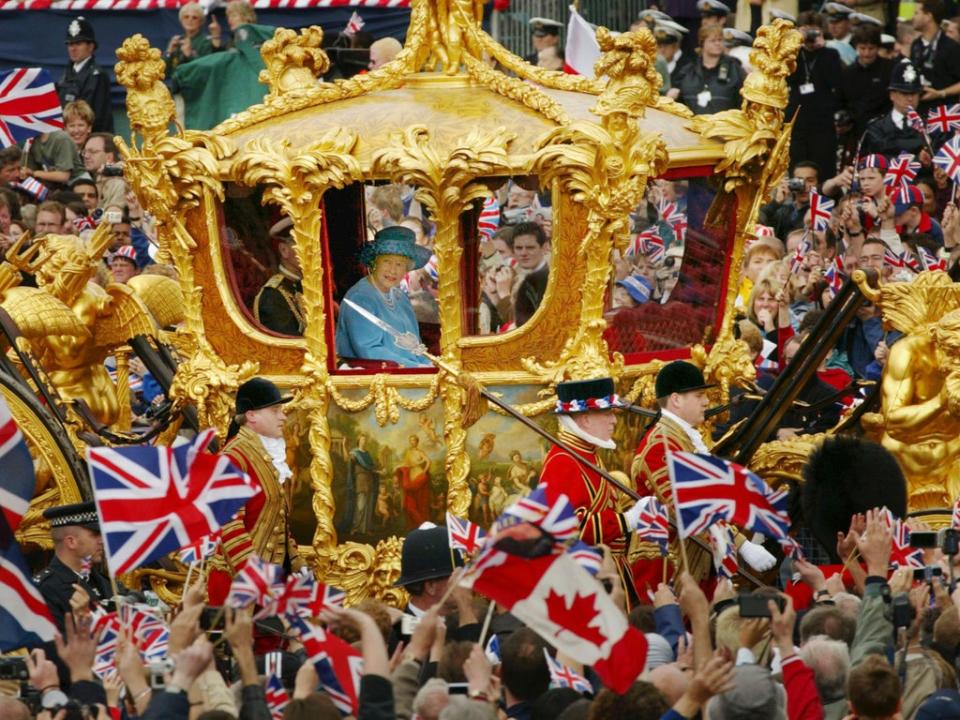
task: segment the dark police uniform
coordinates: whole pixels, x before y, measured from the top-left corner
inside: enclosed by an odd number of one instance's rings
[[[103,606],[108,610],[112,609],[112,591],[109,579],[94,568],[90,570],[89,578],[85,579],[55,556],[47,567],[36,579],[38,589],[45,600],[60,631],[64,633],[64,618],[70,611],[70,599],[75,591],[74,584],[80,585],[89,595],[91,608],[97,605]],[[100,528],[94,502],[81,503],[50,508],[43,512],[44,518],[48,520],[52,528],[74,525],[87,528],[98,533]]]
[[[921,74],[921,82],[923,86],[935,89],[943,89],[960,81],[960,44],[945,35],[941,30],[929,43],[925,43],[922,37],[915,38],[910,49],[910,60]],[[948,95],[943,98],[937,98],[933,100],[920,103],[919,111],[923,114],[929,109],[942,104],[951,104],[957,102],[958,95]]]
[[[303,307],[302,281],[280,265],[279,272],[270,277],[258,293],[254,301],[254,315],[261,325],[277,333],[293,336],[303,335],[305,327],[305,319]]]
[[[911,127],[904,116],[895,122],[892,111],[868,125],[861,147],[861,155],[875,153],[889,157],[896,156],[902,153],[917,154],[927,143],[921,133]],[[919,93],[921,89],[919,72],[910,61],[903,60],[894,67],[888,89],[909,93]]]
[[[95,64],[95,56],[90,56],[78,72],[74,68],[73,63],[69,63],[62,77],[56,85],[58,94],[62,105],[77,100],[83,100],[88,103],[95,115],[92,130],[96,132],[114,132],[110,94],[110,79],[108,73]],[[67,29],[66,43],[79,42],[92,42],[96,47],[96,42],[92,25],[81,16],[71,21]]]

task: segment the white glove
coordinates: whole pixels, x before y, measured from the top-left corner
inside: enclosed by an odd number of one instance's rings
[[[636,530],[639,523],[639,517],[649,498],[641,498],[629,509],[623,513],[625,519],[629,530],[632,531]]]
[[[751,568],[759,572],[764,572],[773,568],[776,563],[776,558],[762,546],[746,540],[740,547],[739,550],[741,557],[749,564]]]

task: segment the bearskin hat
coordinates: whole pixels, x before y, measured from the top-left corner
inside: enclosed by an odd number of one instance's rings
[[[905,478],[894,456],[879,444],[856,437],[836,436],[827,439],[812,453],[803,469],[802,508],[805,524],[835,564],[842,561],[836,554],[837,532],[847,532],[852,515],[885,505],[896,517],[905,517],[907,509],[907,494]]]

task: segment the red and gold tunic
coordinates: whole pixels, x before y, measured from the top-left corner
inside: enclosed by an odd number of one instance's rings
[[[546,455],[540,475],[540,482],[545,484],[548,502],[552,502],[561,494],[566,495],[578,518],[581,540],[590,545],[605,545],[609,547],[616,563],[626,594],[629,607],[637,603],[629,566],[626,560],[629,530],[623,514],[617,511],[617,498],[615,489],[599,474],[578,462],[565,450],[555,446]],[[581,457],[602,468],[602,463],[597,455],[595,446],[562,429],[557,436]]]
[[[260,486],[262,491],[249,500],[233,519],[223,526],[221,548],[212,564],[208,589],[211,605],[220,604],[226,597],[231,579],[242,567],[247,558],[254,552],[266,562],[282,565],[289,556],[291,569],[297,570],[301,564],[297,552],[297,546],[288,527],[289,501],[286,489],[279,481],[279,475],[259,436],[249,428],[241,427],[238,433],[227,443],[222,452],[229,457],[236,467],[251,476]]]
[[[631,468],[631,476],[638,493],[652,495],[667,509],[671,519],[676,519],[672,491],[666,459],[667,452],[697,452],[693,442],[680,425],[669,418],[662,416],[640,440]],[[667,566],[665,576],[669,579],[673,575],[680,557],[675,537],[670,544],[669,557],[663,557],[657,543],[634,541],[629,551],[630,562],[639,594],[644,598],[648,589],[653,592],[664,579],[664,562]],[[688,540],[686,546],[691,575],[700,582],[705,581],[711,573],[713,560],[710,553]],[[744,538],[735,531],[736,544],[739,548]]]

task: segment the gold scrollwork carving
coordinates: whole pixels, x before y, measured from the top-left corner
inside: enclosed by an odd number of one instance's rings
[[[320,244],[317,240],[321,235],[323,194],[329,187],[341,188],[361,177],[360,165],[352,153],[357,141],[356,133],[346,127],[326,132],[307,149],[292,149],[288,140],[278,142],[263,138],[249,142],[233,163],[231,174],[244,184],[264,187],[263,202],[278,205],[293,222],[292,232],[302,271],[305,314],[304,338],[307,350],[302,367],[303,379],[295,391],[294,405],[305,410],[309,418],[308,435],[311,453],[310,475],[313,492],[313,506],[317,521],[313,544],[318,550],[335,546],[337,541],[333,520],[334,504],[332,489],[333,466],[330,456],[330,431],[327,417],[329,402],[323,278],[324,274]]]
[[[351,606],[367,598],[376,598],[395,607],[403,607],[407,600],[407,595],[402,589],[393,586],[400,574],[401,540],[392,536],[379,542],[374,546],[352,542],[333,547],[316,548],[312,559],[308,553],[305,558],[326,582],[345,591],[347,595],[345,604]]]
[[[425,126],[416,125],[392,136],[392,143],[373,154],[373,173],[389,176],[394,182],[403,182],[416,187],[416,199],[429,211],[436,224],[435,251],[438,261],[439,285],[438,292],[441,327],[440,347],[443,360],[457,372],[460,365],[463,308],[460,290],[462,247],[460,236],[460,215],[476,201],[489,196],[490,190],[477,179],[509,173],[510,168],[507,147],[515,135],[502,128],[491,134],[474,130],[456,141],[447,155],[442,158],[430,144],[430,132]],[[471,494],[467,482],[471,462],[466,451],[466,430],[461,426],[464,394],[456,379],[445,377],[441,391],[444,409],[444,435],[447,449],[445,461],[448,484],[448,506],[455,515],[467,516]]]
[[[319,76],[323,75],[330,67],[330,60],[322,49],[323,31],[320,26],[311,26],[302,29],[300,33],[288,28],[278,28],[272,38],[263,43],[260,51],[266,67],[260,73],[258,80],[270,87],[268,99],[302,92],[316,85]]]
[[[351,399],[341,394],[332,382],[328,382],[327,389],[331,398],[340,409],[353,413],[362,411],[374,404],[374,415],[378,425],[382,427],[389,423],[394,424],[399,421],[399,410],[403,409],[412,412],[423,412],[433,404],[439,395],[440,387],[440,374],[435,375],[425,395],[421,398],[414,399],[403,396],[395,387],[388,385],[391,376],[379,374],[371,379],[369,392],[360,399]]]
[[[184,325],[178,332],[181,347],[187,350],[186,359],[178,368],[169,394],[177,403],[190,402],[197,406],[201,425],[217,428],[223,439],[232,413],[231,397],[237,386],[256,371],[256,364],[228,365],[221,360],[206,338],[201,308],[202,290],[195,281],[192,257],[197,245],[183,223],[184,216],[203,201],[209,206],[213,196],[223,198],[218,164],[236,151],[229,140],[206,133],[178,130],[178,135],[170,136],[166,132],[176,116],[173,99],[163,82],[165,69],[159,50],[151,47],[146,39],[138,34],[126,40],[118,51],[117,79],[127,90],[127,105],[132,134],[131,145],[116,137],[119,150],[125,162],[125,175],[140,203],[155,219],[162,257],[171,259],[177,269],[184,300]]]
[[[585,378],[609,375],[616,377],[622,372],[623,360],[617,353],[611,362],[602,334],[606,326],[603,316],[603,304],[611,270],[610,255],[613,248],[624,250],[629,239],[629,214],[643,197],[649,177],[661,174],[667,166],[666,146],[659,134],[641,132],[638,121],[657,96],[660,80],[655,70],[655,40],[647,29],[615,37],[602,27],[596,34],[603,53],[596,70],[609,78],[592,111],[600,117],[600,123],[581,121],[554,130],[541,142],[533,166],[544,182],[556,182],[587,210],[587,231],[581,243],[581,251],[587,258],[586,276],[582,290],[580,322],[576,334],[569,339],[557,360],[541,364],[528,357],[523,360],[524,368],[541,376],[551,385],[568,377]]]

